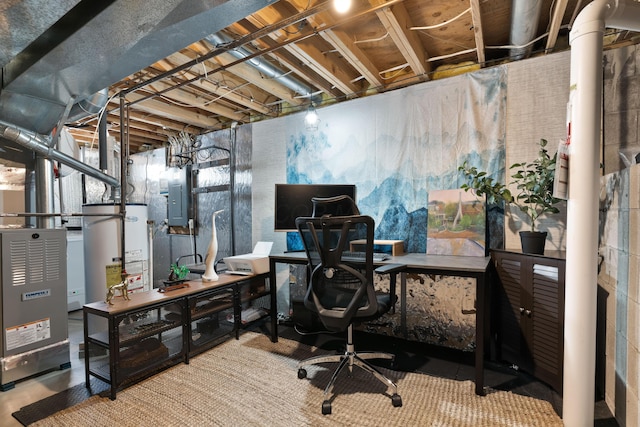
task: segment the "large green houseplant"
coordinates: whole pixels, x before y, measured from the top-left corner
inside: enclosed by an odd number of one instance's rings
[[[548,213],[558,213],[559,209],[555,205],[561,200],[553,196],[553,187],[557,154],[550,156],[547,148],[547,140],[540,139],[538,155],[535,159],[529,162],[516,163],[510,166],[512,183],[518,191],[515,198],[505,184],[496,181],[485,172],[469,165],[466,161],[458,169],[464,177],[465,181],[460,187],[466,191],[472,189],[480,196],[486,195],[488,204],[514,204],[527,216],[531,231],[520,231],[524,252],[543,253],[547,233],[537,231],[537,221],[541,215]],[[532,238],[537,242],[537,246],[530,247],[527,242],[527,238]]]

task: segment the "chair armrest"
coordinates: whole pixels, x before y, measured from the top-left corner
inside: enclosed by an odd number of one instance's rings
[[[381,266],[380,266],[375,269],[375,273],[380,274],[395,274],[404,270],[407,266],[404,264],[386,264]]]

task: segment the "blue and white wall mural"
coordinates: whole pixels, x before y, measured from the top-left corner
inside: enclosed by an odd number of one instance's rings
[[[379,96],[349,101],[349,114],[344,114],[345,104],[318,109],[321,122],[317,130],[308,132],[298,114],[296,122],[289,120],[286,155],[286,183],[343,184],[355,184],[357,188],[357,203],[362,213],[372,216],[376,223],[376,239],[404,240],[406,252],[426,253],[428,192],[432,190],[456,189],[460,187],[458,167],[466,160],[478,167],[494,173],[496,179],[504,179],[504,159],[506,100],[506,67],[496,67],[428,84],[418,85]],[[295,246],[296,234],[292,232],[287,244]]]
[[[304,123],[304,112],[253,124],[252,182],[253,226],[254,240],[273,240],[278,251],[302,249],[297,233],[286,233],[287,239],[274,230],[274,183],[355,184],[357,188],[357,202],[361,212],[376,219],[376,239],[404,240],[406,252],[426,252],[429,193],[435,190],[457,189],[463,183],[457,168],[466,160],[504,183],[507,80],[507,66],[500,66],[317,109],[320,121],[317,131],[306,131]],[[402,321],[399,310],[365,327],[380,333],[465,350],[473,350],[475,342],[475,280],[455,277],[409,274],[407,278],[406,325]],[[297,286],[306,289],[305,272],[290,266],[279,278],[278,301],[288,301],[297,296]],[[383,289],[389,284],[380,282],[375,285]],[[289,314],[290,305],[281,308]]]

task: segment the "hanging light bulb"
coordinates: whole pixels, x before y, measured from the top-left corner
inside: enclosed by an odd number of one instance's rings
[[[311,104],[308,109],[306,114],[304,118],[305,126],[307,130],[317,130],[319,122],[319,118],[317,113],[313,104]]]
[[[334,0],[333,4],[335,9],[338,13],[344,13],[346,12],[350,9],[351,5],[351,0]]]

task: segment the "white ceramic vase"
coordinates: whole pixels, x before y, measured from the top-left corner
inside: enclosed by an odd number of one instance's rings
[[[213,281],[217,281],[219,277],[215,270],[215,261],[217,254],[218,250],[218,246],[216,226],[216,217],[224,210],[220,210],[213,213],[212,218],[212,236],[208,248],[205,260],[205,271],[202,276],[202,280],[208,282]]]

